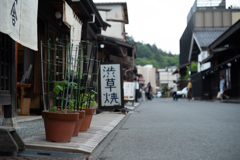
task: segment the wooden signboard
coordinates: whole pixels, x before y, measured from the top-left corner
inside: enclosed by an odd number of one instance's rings
[[[108,110],[119,109],[124,108],[123,93],[122,71],[122,68],[121,63],[102,63],[100,66],[100,85],[99,104],[99,109],[104,110]]]

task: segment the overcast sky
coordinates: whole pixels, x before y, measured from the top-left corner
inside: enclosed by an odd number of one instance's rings
[[[179,40],[187,24],[187,17],[188,13],[194,2],[194,0],[124,0],[92,0],[95,2],[127,2],[128,12],[129,24],[126,25],[126,31],[128,34],[128,36],[133,36],[136,41],[152,44],[156,44],[158,48],[160,48],[165,51],[169,52],[170,50],[174,54],[179,54]],[[226,0],[227,7],[234,4],[239,6],[240,0]]]

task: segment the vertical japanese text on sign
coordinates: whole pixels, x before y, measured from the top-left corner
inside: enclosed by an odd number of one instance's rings
[[[101,100],[102,106],[110,106],[121,105],[121,84],[120,69],[120,65],[118,64],[108,64],[104,65],[101,65]]]

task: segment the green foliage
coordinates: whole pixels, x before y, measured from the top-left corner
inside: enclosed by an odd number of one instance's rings
[[[81,99],[82,108],[87,108],[88,107],[88,103],[90,102],[90,106],[93,107],[93,106],[97,106],[97,103],[94,98],[95,98],[95,94],[96,94],[98,93],[93,90],[92,91],[92,92],[91,96],[90,93],[84,93],[80,95],[80,97],[79,102]]]
[[[167,86],[163,86],[162,89],[162,91],[167,90],[169,88]]]
[[[49,112],[55,112],[57,109],[57,107],[55,106],[49,110],[51,111]]]
[[[183,77],[186,79],[190,78],[189,72],[190,70],[193,71],[197,71],[198,69],[198,62],[192,62],[191,65],[191,67],[188,67],[186,72],[186,76]]]
[[[74,82],[69,82],[69,84],[67,80],[61,80],[63,81],[58,81],[54,82],[54,86],[53,91],[57,96],[60,92],[61,90],[62,92],[65,86],[66,88],[68,84],[69,86],[70,87],[74,87],[75,89],[78,85],[78,84]],[[75,100],[73,99],[69,100],[68,101],[68,108],[72,110],[74,109],[74,104]],[[55,106],[49,110],[51,111],[49,112],[55,112],[57,109],[57,107]],[[64,111],[65,110],[61,110],[62,114]],[[61,99],[58,97],[56,97],[56,99]],[[70,98],[70,95],[68,95],[68,98]]]
[[[72,100],[68,100],[68,108],[72,110],[73,111],[74,110],[74,106],[75,100],[73,98]]]
[[[127,38],[128,42],[133,44],[136,43],[137,45],[138,54],[138,58],[135,60],[135,64],[138,65],[145,66],[143,65],[151,64],[156,68],[163,68],[169,66],[179,66],[179,55],[175,55],[170,52],[163,51],[162,49],[158,48],[157,48],[156,44],[151,45],[149,44],[144,44],[141,42],[135,42],[133,37],[128,37],[127,35],[126,40]]]
[[[58,81],[54,82],[54,88],[53,89],[54,93],[56,93],[58,95],[60,91],[63,91],[63,87],[68,84],[68,81],[66,80],[61,80],[63,81]]]

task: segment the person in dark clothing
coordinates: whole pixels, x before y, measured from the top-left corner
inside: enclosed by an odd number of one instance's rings
[[[150,83],[151,82],[149,82],[146,88],[146,95],[148,100],[152,100],[151,91],[152,93],[152,87]]]
[[[173,100],[177,100],[176,101],[178,100],[177,91],[177,85],[175,80],[173,81],[173,85],[172,92],[173,90],[172,97],[173,95]]]

